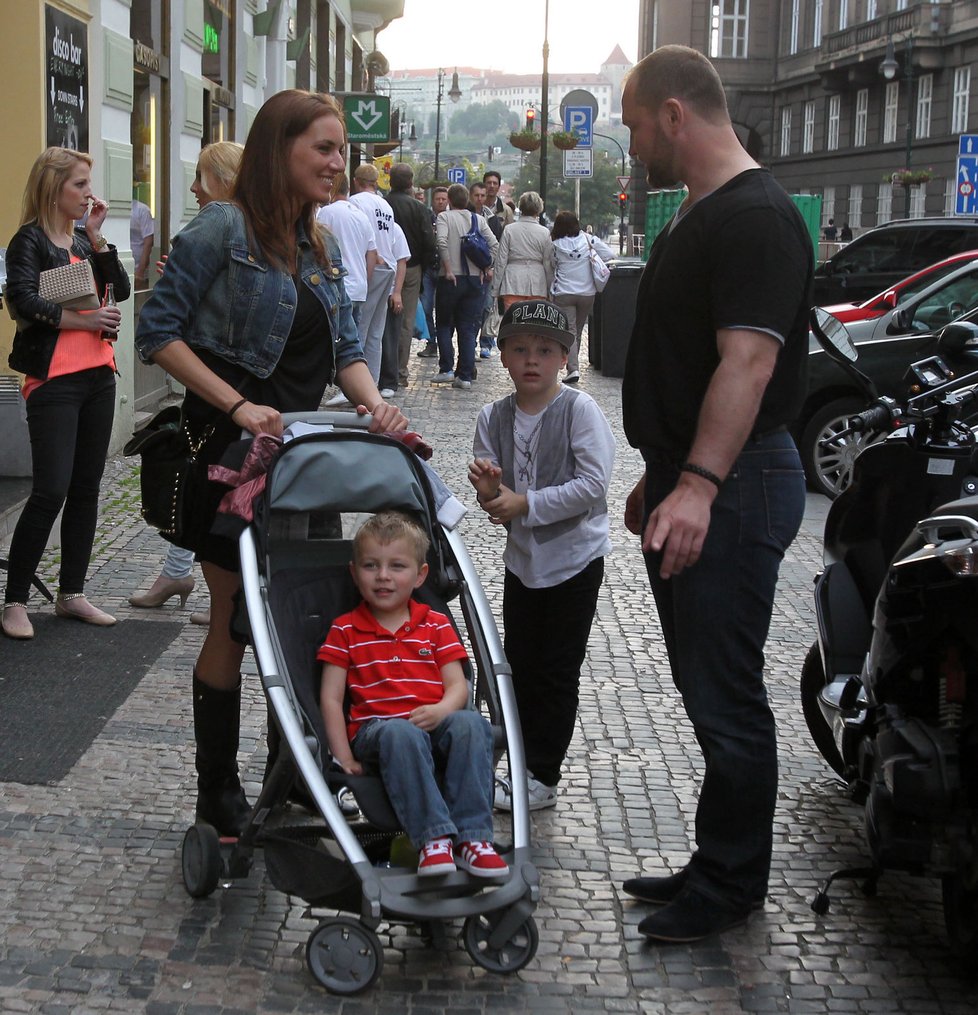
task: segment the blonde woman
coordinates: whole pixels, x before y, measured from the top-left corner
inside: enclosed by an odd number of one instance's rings
[[[85,311],[67,310],[39,295],[41,271],[90,260],[99,295],[112,283],[117,301],[128,299],[132,287],[115,249],[100,233],[109,206],[92,192],[90,154],[52,146],[36,158],[25,190],[21,226],[6,249],[7,297],[20,318],[8,365],[26,375],[23,388],[32,455],[32,491],[16,525],[10,547],[8,576],[0,625],[6,636],[26,641],[35,635],[27,610],[29,588],[57,515],[64,506],[61,528],[61,558],[56,615],[102,626],[114,625],[116,619],[88,602],[83,592],[97,524],[99,489],[107,453],[115,407],[115,375],[114,342],[122,319],[117,306]],[[84,228],[74,228],[88,213]]]
[[[520,218],[504,228],[494,268],[493,288],[494,296],[502,297],[503,311],[516,302],[531,299],[548,299],[555,272],[554,252],[549,230],[539,222],[543,209],[543,202],[538,193],[531,191],[523,194],[519,200]]]

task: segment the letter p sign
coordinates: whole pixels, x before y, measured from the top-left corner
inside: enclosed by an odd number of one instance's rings
[[[590,107],[578,106],[567,106],[564,111],[564,128],[567,132],[579,134],[578,148],[588,148],[592,146],[593,111]]]

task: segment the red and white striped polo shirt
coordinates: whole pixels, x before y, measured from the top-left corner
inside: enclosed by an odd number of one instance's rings
[[[417,706],[440,702],[445,692],[440,668],[449,662],[466,659],[466,653],[448,617],[412,599],[409,603],[409,620],[393,633],[381,626],[364,602],[351,612],[337,618],[317,654],[318,660],[339,666],[347,671],[347,686],[350,702],[347,730],[351,742],[361,724],[369,719],[407,717]]]

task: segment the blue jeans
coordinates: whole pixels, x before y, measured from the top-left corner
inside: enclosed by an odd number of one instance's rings
[[[800,527],[805,501],[804,477],[798,454],[789,435],[783,432],[749,440],[712,504],[710,528],[698,563],[666,581],[659,576],[661,553],[646,553],[645,562],[663,630],[674,682],[679,691],[706,764],[696,814],[696,848],[689,865],[690,883],[704,894],[740,907],[765,897],[769,875],[778,774],[775,725],[763,681],[764,653],[781,559]],[[645,516],[674,489],[680,472],[674,464],[665,464],[643,448],[647,466]]]
[[[457,275],[454,284],[443,278],[439,278],[436,293],[436,330],[439,352],[439,372],[453,371],[454,359],[452,338],[454,331],[458,331],[458,377],[469,382],[473,379],[476,340],[481,323],[484,300],[484,287],[479,275]]]
[[[459,841],[491,841],[493,837],[492,818],[492,732],[486,720],[476,711],[464,710],[451,713],[431,732],[427,733],[405,719],[368,720],[358,731],[352,743],[353,755],[366,766],[378,769],[393,808],[405,832],[417,850],[434,838],[453,836]]]
[[[420,301],[423,307],[430,341],[436,341],[436,333],[434,320],[435,297],[438,278],[438,270],[436,266],[436,269],[424,271]]]

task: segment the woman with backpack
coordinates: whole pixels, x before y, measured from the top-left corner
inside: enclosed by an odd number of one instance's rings
[[[582,331],[591,311],[597,289],[591,259],[596,258],[603,263],[615,257],[612,249],[600,239],[582,231],[577,217],[571,211],[560,211],[555,217],[552,234],[555,263],[555,275],[551,288],[552,300],[566,312],[570,329],[575,334],[575,341],[568,353],[567,367],[563,382],[569,384],[579,381],[579,354]]]
[[[492,266],[484,267],[462,252],[462,239],[475,227],[487,246],[490,258],[495,259],[499,245],[483,216],[468,211],[469,191],[464,185],[455,184],[448,188],[449,208],[437,216],[436,237],[440,265],[435,305],[439,363],[439,372],[431,381],[435,384],[452,384],[455,388],[470,390],[474,376],[476,342],[481,323],[484,304],[484,285],[492,279]],[[458,331],[458,372],[452,370],[455,360],[452,336]]]

